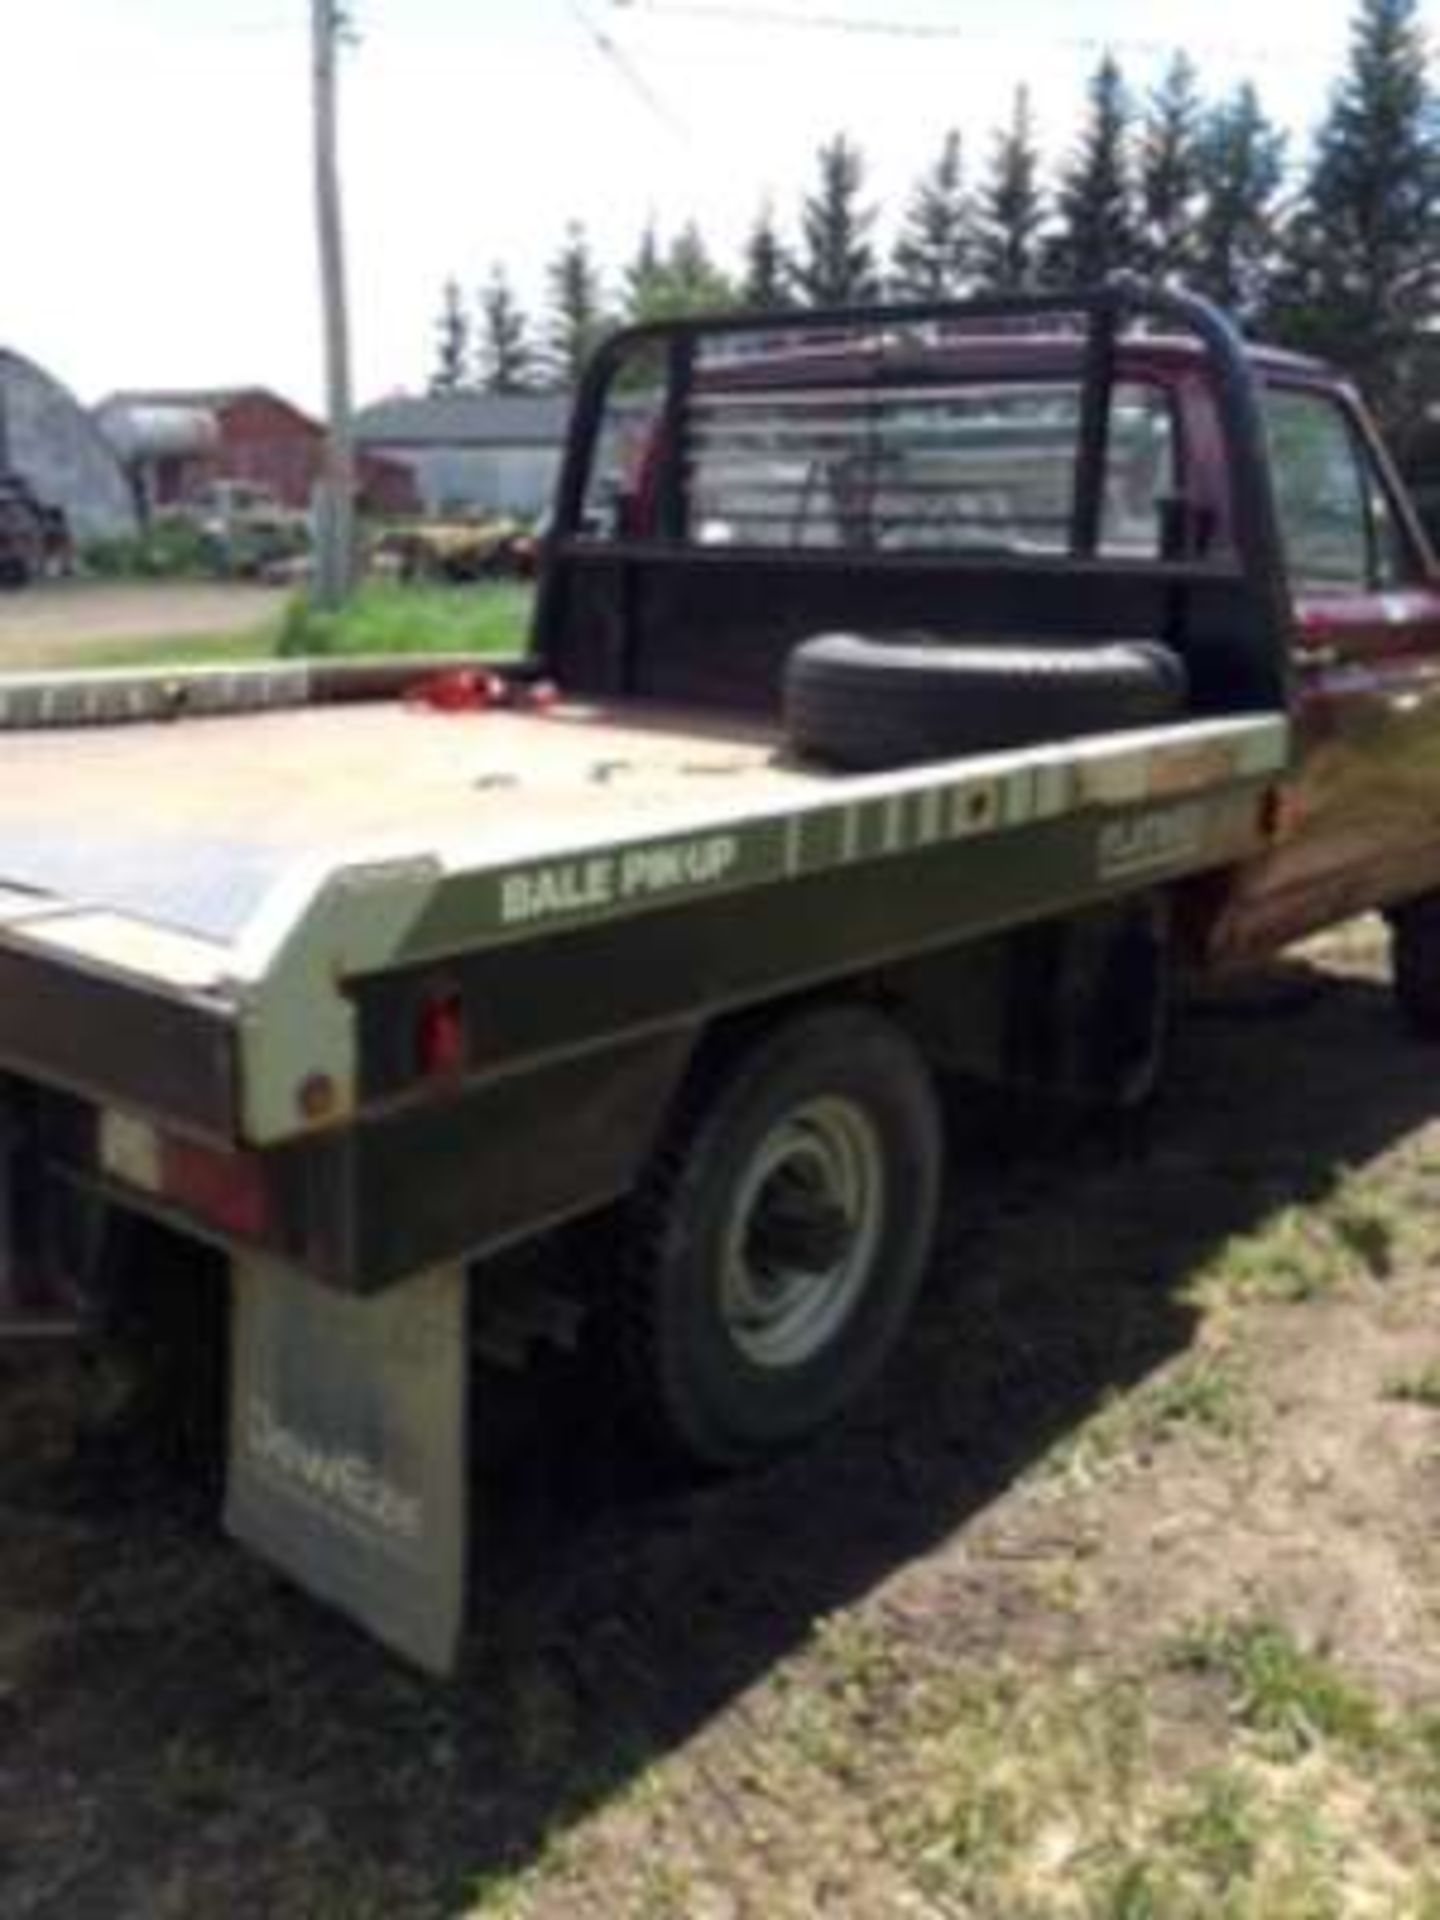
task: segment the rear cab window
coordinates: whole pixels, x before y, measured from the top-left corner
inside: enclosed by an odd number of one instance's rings
[[[849,549],[883,553],[1062,554],[1069,550],[1080,404],[1079,383],[992,381],[901,389],[829,388],[704,394],[694,402],[690,452],[691,538],[703,545]],[[1162,503],[1175,487],[1176,453],[1172,408],[1158,386],[1121,381],[1114,393],[1100,545],[1102,553],[1144,559],[1160,556]]]
[[[683,418],[684,543],[697,547],[890,555],[1061,556],[1070,551],[1082,393],[1077,378],[917,378],[905,383],[804,372],[791,380],[723,369],[698,379]],[[1157,380],[1123,379],[1113,389],[1098,550],[1102,557],[1152,562],[1164,557],[1165,514],[1180,488],[1181,453],[1173,397]],[[662,408],[659,385],[633,378],[612,392],[582,517],[581,537],[591,542],[658,535],[662,520]]]

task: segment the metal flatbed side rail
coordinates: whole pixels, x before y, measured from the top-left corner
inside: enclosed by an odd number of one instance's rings
[[[261,712],[397,698],[433,676],[478,669],[518,678],[536,671],[528,658],[458,654],[402,655],[340,660],[305,659],[214,665],[17,672],[0,674],[0,731],[75,728]]]

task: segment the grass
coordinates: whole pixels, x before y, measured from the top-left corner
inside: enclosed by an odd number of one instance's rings
[[[1415,1232],[1404,1202],[1361,1173],[1346,1172],[1326,1198],[1314,1205],[1281,1207],[1259,1230],[1227,1240],[1191,1281],[1189,1296],[1202,1310],[1253,1303],[1304,1304],[1333,1294],[1354,1281],[1384,1281],[1391,1277]]]
[[[792,1734],[799,1763],[822,1770],[875,1815],[886,1858],[941,1911],[1002,1920],[1335,1920],[1353,1913],[1440,1914],[1429,1866],[1440,1810],[1440,1721],[1389,1712],[1363,1686],[1272,1618],[1209,1621],[1154,1658],[1112,1668],[1004,1663],[931,1670],[919,1687],[896,1682],[894,1647],[858,1643],[853,1628],[818,1634],[793,1699],[810,1710]],[[829,1705],[826,1739],[817,1744],[811,1715],[819,1698]],[[783,1805],[797,1794],[795,1782],[778,1775],[765,1783]],[[1202,1693],[1218,1686],[1226,1711],[1219,1719],[1203,1710]]]
[[[1231,1714],[1240,1725],[1259,1737],[1270,1757],[1293,1762],[1328,1740],[1364,1753],[1374,1749],[1380,1741],[1381,1717],[1375,1700],[1340,1674],[1324,1656],[1301,1646],[1280,1623],[1260,1620],[1206,1623],[1185,1636],[1174,1649],[1175,1664],[1192,1672],[1218,1678],[1227,1690]]]
[[[374,582],[361,588],[343,611],[334,615],[316,611],[302,595],[295,598],[280,620],[233,634],[81,648],[73,659],[88,668],[225,664],[285,658],[464,653],[503,655],[524,650],[533,595],[529,586],[515,582],[482,587],[409,586]]]
[[[275,648],[281,657],[456,653],[502,654],[524,648],[533,593],[528,586],[512,583],[487,587],[420,587],[378,583],[363,587],[340,614],[321,613],[302,598],[295,600],[282,621]]]
[[[757,1716],[717,1803],[717,1754],[699,1751],[672,1766],[666,1787],[612,1808],[609,1846],[623,1865],[623,1887],[608,1883],[609,1911],[676,1920],[704,1912],[925,1912],[991,1920],[1342,1920],[1364,1914],[1440,1920],[1440,1889],[1431,1872],[1440,1779],[1440,1721],[1385,1712],[1361,1686],[1274,1621],[1226,1620],[1195,1630],[1167,1668],[1140,1661],[1118,1669],[1012,1660],[916,1663],[898,1654],[882,1623],[835,1619],[822,1625],[785,1674],[775,1740],[763,1741]],[[549,1839],[519,1872],[486,1874],[472,1884],[466,1920],[547,1920],[587,1908],[584,1852],[575,1833]],[[716,1888],[703,1834],[719,1808],[755,1851],[754,1905],[704,1897]],[[775,1874],[795,1834],[816,1874],[804,1894]],[[1230,1712],[1220,1719],[1201,1712],[1200,1692],[1218,1683]],[[838,1877],[823,1870],[827,1853],[845,1862]]]
[[[1215,1444],[1241,1441],[1248,1431],[1249,1415],[1243,1371],[1233,1357],[1221,1352],[1201,1353],[1188,1357],[1137,1388],[1108,1397],[1098,1411],[1052,1452],[1045,1462],[1045,1474],[1083,1485],[1112,1468],[1146,1462],[1168,1441],[1184,1433]]]
[[[1271,1219],[1263,1232],[1238,1236],[1227,1242],[1192,1283],[1192,1293],[1203,1304],[1264,1302],[1301,1305],[1335,1291],[1346,1279],[1349,1267],[1344,1248],[1335,1240],[1318,1210],[1287,1206]]]
[[[1440,1410],[1440,1361],[1427,1365],[1409,1374],[1399,1376],[1387,1384],[1386,1396],[1389,1400]]]
[[[1180,1760],[1156,1681],[1143,1673],[1023,1675],[1018,1669],[968,1679],[949,1690],[947,1726],[912,1747],[886,1842],[940,1910],[1012,1920],[1209,1920],[1335,1920],[1354,1911],[1420,1912],[1429,1837],[1419,1824],[1393,1836],[1404,1852],[1398,1861],[1383,1853],[1355,1823],[1357,1801],[1369,1792],[1378,1719],[1359,1690],[1271,1629],[1224,1645],[1243,1669],[1243,1699],[1262,1717],[1278,1695],[1288,1714],[1297,1693],[1336,1738],[1310,1766],[1279,1766],[1249,1729]],[[1404,1888],[1404,1903],[1381,1908],[1361,1905],[1368,1882],[1382,1877]]]
[[[1107,1477],[1156,1465],[1169,1444],[1185,1438],[1195,1456],[1246,1457],[1265,1432],[1266,1411],[1263,1383],[1252,1379],[1242,1330],[1244,1311],[1258,1304],[1300,1306],[1393,1278],[1404,1258],[1417,1254],[1417,1224],[1407,1188],[1369,1170],[1342,1167],[1330,1190],[1314,1204],[1281,1206],[1248,1232],[1231,1236],[1193,1273],[1180,1296],[1198,1312],[1206,1332],[1186,1356],[1138,1384],[1106,1394],[1095,1411],[1053,1447],[1040,1464],[1039,1477],[1069,1491],[1094,1486]],[[1440,1365],[1387,1385],[1388,1397],[1440,1407]]]
[[[1346,1175],[1322,1207],[1322,1215],[1340,1246],[1372,1279],[1387,1279],[1394,1273],[1406,1223],[1403,1212],[1392,1196],[1382,1193],[1378,1185],[1353,1172]]]
[[[262,627],[228,634],[168,637],[164,640],[123,643],[97,641],[79,646],[58,665],[58,670],[77,669],[95,671],[115,668],[242,664],[274,659],[278,632],[274,622]],[[28,672],[47,671],[39,666],[22,669]]]

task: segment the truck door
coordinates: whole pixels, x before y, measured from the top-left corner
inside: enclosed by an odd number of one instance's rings
[[[1295,614],[1296,715],[1300,757],[1280,845],[1243,888],[1244,946],[1269,947],[1357,911],[1440,886],[1440,598],[1422,537],[1359,410],[1333,390],[1276,381],[1266,386],[1264,403],[1279,520]]]

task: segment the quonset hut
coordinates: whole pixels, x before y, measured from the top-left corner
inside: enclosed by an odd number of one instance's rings
[[[0,346],[0,471],[18,472],[43,505],[63,512],[70,537],[78,542],[134,533],[137,523],[134,500],[121,463],[88,413],[65,387],[21,355]]]

